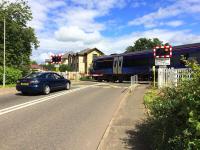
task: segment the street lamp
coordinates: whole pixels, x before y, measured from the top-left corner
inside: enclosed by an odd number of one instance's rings
[[[6,32],[6,25],[5,16],[4,18],[4,53],[3,66],[4,66],[3,69],[4,67],[3,72],[3,87],[5,87],[6,75],[5,76],[6,70],[6,63],[5,59],[6,61],[5,54],[5,50],[6,42],[5,44]]]

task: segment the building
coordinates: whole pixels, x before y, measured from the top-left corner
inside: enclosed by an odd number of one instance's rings
[[[96,48],[91,48],[93,49],[85,49],[77,53],[73,54],[69,54],[68,57],[68,63],[73,70],[74,71],[85,74],[88,74],[89,72],[90,67],[91,69],[92,62],[94,58],[104,55],[105,54]]]
[[[75,72],[78,72],[82,74],[88,74],[92,64],[93,59],[100,56],[104,55],[105,54],[96,48],[88,49],[90,48],[86,49],[85,49],[79,52],[75,53],[71,51],[64,53],[61,64],[69,65],[71,69]],[[45,62],[46,65],[51,64],[51,59],[46,59]]]
[[[64,54],[62,57],[62,64],[69,65],[69,55],[71,55],[76,54],[74,52],[70,51],[65,53]]]
[[[45,59],[45,65],[47,65],[51,64],[51,59]]]
[[[45,71],[47,70],[42,66],[37,64],[31,64],[31,66],[30,66],[32,71],[40,72]]]

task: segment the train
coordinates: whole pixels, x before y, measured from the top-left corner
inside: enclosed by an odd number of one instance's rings
[[[92,67],[90,71],[90,76],[91,74],[92,78],[98,81],[109,81],[113,82],[117,81],[121,82],[125,81],[129,81],[131,76],[136,75],[138,75],[139,79],[142,80],[152,80],[152,68],[155,64],[155,61],[154,54],[153,50],[145,50],[143,51],[133,52],[127,53],[117,54],[106,56],[102,56],[94,59],[92,65]],[[191,44],[176,46],[172,47],[172,54],[170,66],[166,66],[168,67],[179,68],[185,68],[185,61],[183,61],[183,57],[188,60],[192,60],[190,59],[196,60],[199,64],[200,62],[200,43],[193,43],[195,44]]]

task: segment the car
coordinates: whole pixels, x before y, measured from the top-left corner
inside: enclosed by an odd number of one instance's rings
[[[70,80],[66,79],[62,76],[56,73],[52,72],[38,72],[36,73],[32,73],[26,76],[25,77],[18,80],[16,86],[17,91],[19,91],[23,94],[36,93],[42,93],[46,95],[47,95],[52,91],[66,89],[64,90],[69,90],[71,86],[71,84]]]

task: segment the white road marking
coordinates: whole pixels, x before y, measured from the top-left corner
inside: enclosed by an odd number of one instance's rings
[[[10,112],[24,108],[30,106],[43,102],[44,102],[57,97],[70,93],[78,91],[84,89],[98,85],[102,85],[104,83],[100,83],[100,84],[89,85],[84,87],[76,88],[78,89],[73,89],[68,91],[62,92],[49,96],[48,96],[34,100],[33,101],[27,102],[13,106],[6,108],[0,110],[0,115],[6,114]]]

